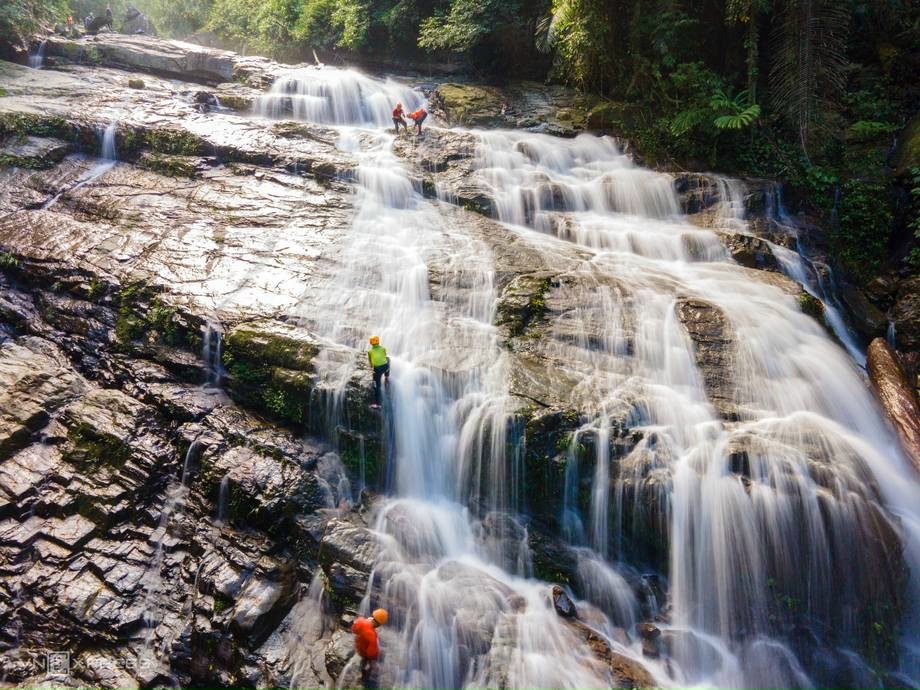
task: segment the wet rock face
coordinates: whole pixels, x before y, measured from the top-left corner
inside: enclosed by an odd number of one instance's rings
[[[842,291],[841,296],[851,316],[854,326],[863,337],[869,339],[884,335],[888,323],[884,313],[869,301],[863,292],[852,286],[848,286]]]
[[[725,419],[737,419],[738,415],[734,399],[731,376],[732,336],[724,315],[716,306],[701,300],[687,299],[678,302],[677,309],[678,318],[687,330],[689,336],[695,345],[695,354],[696,362],[702,374],[707,393],[714,406]]]
[[[920,473],[920,406],[917,401],[915,389],[906,378],[896,355],[884,340],[877,338],[870,344],[867,354],[867,369],[874,388],[890,420],[897,431],[906,452],[916,470]]]
[[[901,283],[898,289],[896,300],[892,309],[892,319],[894,323],[898,347],[908,350],[920,350],[920,278],[914,278]]]
[[[258,441],[257,422],[224,403],[177,437],[161,406],[144,403],[118,389],[105,389],[77,372],[61,350],[42,337],[6,337],[0,345],[0,416],[4,435],[0,461],[0,551],[7,576],[0,588],[0,607],[4,612],[3,636],[8,654],[22,662],[5,668],[6,682],[24,682],[35,675],[37,656],[52,638],[56,648],[72,651],[76,679],[128,687],[152,681],[158,673],[192,682],[236,684],[244,678],[240,662],[258,648],[294,603],[308,574],[309,548],[282,532],[273,537],[254,528],[258,520],[247,521],[247,533],[215,529],[207,482],[199,479],[199,470],[182,462],[185,435],[192,436],[235,467],[242,484],[279,515],[316,510],[304,495],[284,491],[288,484],[271,469],[264,485],[257,469],[245,475],[247,449],[231,446],[241,439],[226,434],[225,413],[233,415],[235,431]],[[309,459],[322,456],[318,449],[294,445],[291,458],[277,445],[278,464],[298,460],[295,487],[312,482]],[[156,373],[162,395],[169,386],[181,387],[163,369]],[[203,652],[210,662],[203,668],[194,661]],[[130,389],[143,390],[143,381],[134,380]],[[160,653],[171,648],[169,666]],[[184,475],[191,489],[178,483]]]

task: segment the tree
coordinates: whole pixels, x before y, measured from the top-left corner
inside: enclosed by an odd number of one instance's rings
[[[747,78],[747,92],[751,102],[756,102],[757,98],[760,54],[759,49],[760,33],[759,29],[760,17],[763,12],[768,9],[767,0],[726,0],[726,19],[731,23],[740,23],[746,27],[746,33],[744,43],[746,54],[745,59]]]
[[[612,71],[613,63],[610,49],[611,23],[607,11],[607,4],[601,0],[553,0],[551,14],[541,22],[537,39],[539,45],[556,52],[556,72],[563,80],[573,84],[584,90],[603,91]]]
[[[777,15],[773,36],[773,56],[770,73],[771,101],[773,106],[796,130],[802,150],[807,153],[813,128],[823,117],[822,109],[832,109],[845,88],[846,45],[850,14],[846,3],[835,0],[784,0]]]
[[[185,38],[195,33],[204,27],[211,12],[214,0],[183,0],[179,2],[175,0],[143,0],[136,3],[137,7],[150,17],[154,25],[161,34],[177,38]]]

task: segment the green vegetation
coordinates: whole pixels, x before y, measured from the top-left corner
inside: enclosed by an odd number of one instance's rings
[[[311,378],[312,370],[312,359],[318,351],[312,343],[292,338],[282,334],[241,327],[229,333],[224,342],[223,363],[230,375],[230,388],[239,399],[264,411],[281,421],[302,427],[307,421],[307,407],[313,385]]]
[[[94,467],[105,465],[120,467],[131,457],[131,448],[116,437],[101,433],[86,423],[80,423],[68,431],[68,437],[73,444],[74,450],[67,456],[72,460]]]
[[[19,261],[16,256],[9,252],[0,252],[0,269],[14,269],[19,267]]]
[[[52,23],[57,17],[66,16],[67,10],[67,0],[5,0],[0,5],[0,35],[14,40],[18,37],[20,41],[26,40],[29,36],[37,31],[44,25]]]

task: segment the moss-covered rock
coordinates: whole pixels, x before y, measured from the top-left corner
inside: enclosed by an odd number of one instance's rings
[[[520,337],[545,317],[546,309],[546,295],[551,286],[551,275],[543,273],[520,275],[514,278],[503,291],[497,307],[497,324],[507,326],[510,337]]]
[[[496,125],[502,117],[502,106],[505,98],[501,91],[494,88],[468,84],[447,83],[438,86],[433,95],[432,102],[436,104],[447,120],[451,125],[482,126]]]
[[[13,135],[0,149],[0,167],[12,166],[33,169],[48,169],[54,166],[62,160],[69,150],[69,145],[64,141],[54,138],[46,138],[23,135]]]
[[[807,292],[804,292],[799,298],[799,304],[802,312],[812,317],[823,324],[824,316],[824,305],[819,299]]]
[[[587,124],[589,129],[599,132],[604,132],[611,131],[619,124],[621,115],[620,107],[612,101],[603,101],[590,108],[587,115]]]
[[[171,177],[192,178],[198,177],[204,165],[203,159],[197,157],[162,154],[153,152],[145,152],[138,161],[138,165],[145,168]]]

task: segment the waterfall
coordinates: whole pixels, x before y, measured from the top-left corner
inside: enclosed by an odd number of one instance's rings
[[[669,621],[662,624],[668,663],[643,660],[635,637],[617,644],[617,651],[642,661],[662,685],[812,686],[827,665],[842,664],[868,635],[865,608],[895,599],[899,551],[912,571],[920,573],[920,491],[855,363],[787,293],[732,262],[716,234],[684,220],[669,177],[637,166],[610,139],[584,135],[568,140],[528,132],[479,131],[474,184],[488,191],[496,215],[516,241],[539,254],[546,271],[565,278],[550,288],[553,304],[561,305],[529,348],[572,384],[565,403],[585,416],[569,443],[563,524],[576,553],[582,610],[611,641],[618,627],[631,628],[644,608],[636,593],[649,582],[628,565],[631,559],[668,574]],[[498,293],[492,251],[449,208],[418,193],[389,133],[389,110],[397,98],[410,107],[422,99],[392,82],[375,81],[348,70],[304,70],[280,79],[258,108],[265,117],[293,116],[338,129],[340,147],[357,160],[356,216],[329,286],[308,292],[291,318],[330,342],[364,351],[369,334],[379,335],[391,358],[392,377],[382,415],[392,430],[390,497],[379,507],[374,525],[383,546],[361,612],[383,605],[392,612],[384,671],[400,686],[608,687],[609,679],[585,645],[547,604],[547,584],[526,578],[528,524],[518,487],[527,485],[513,439],[510,360],[494,325]],[[715,362],[707,364],[688,321],[703,312],[715,321],[703,334],[719,333]],[[345,385],[353,372],[330,354],[319,354],[316,375]],[[744,223],[743,195],[727,182],[720,214],[739,226]],[[824,669],[786,632],[813,623],[814,655],[828,654]],[[917,611],[904,614],[905,648],[917,644]],[[593,470],[593,490],[581,492],[582,467]],[[917,578],[911,579],[907,598],[920,603]],[[615,444],[618,429],[630,429],[630,438]],[[439,200],[454,199],[450,190],[438,190]]]
[[[209,319],[205,325],[202,340],[202,358],[204,362],[206,375],[205,385],[219,388],[226,374],[222,363],[223,331],[220,322],[215,319]]]
[[[30,53],[28,57],[28,64],[30,68],[37,69],[42,69],[47,40],[42,40],[34,53]]]
[[[172,639],[156,640],[156,631],[161,621],[160,616],[162,605],[163,575],[162,570],[165,559],[164,545],[172,522],[181,520],[189,493],[188,488],[184,484],[172,482],[166,491],[166,500],[162,509],[158,526],[150,538],[154,543],[154,553],[141,581],[144,588],[144,619],[147,628],[144,640],[144,646],[138,653],[139,662],[149,668],[158,667],[164,655],[168,653]]]
[[[218,503],[217,505],[218,509],[215,524],[220,525],[226,524],[229,514],[229,491],[230,475],[226,474],[222,479],[219,486]]]
[[[188,483],[192,466],[197,460],[201,452],[202,444],[200,440],[196,439],[190,444],[185,455],[180,483],[184,487],[188,487]]]
[[[42,209],[48,209],[55,205],[66,192],[73,191],[95,180],[113,168],[117,161],[115,137],[117,128],[117,119],[115,119],[103,130],[99,131],[100,147],[100,157],[102,161],[89,170],[85,172],[77,179],[76,183],[58,193],[42,205]]]
[[[334,125],[362,125],[392,127],[391,114],[396,102],[402,102],[408,113],[422,105],[423,100],[417,92],[394,81],[381,82],[370,78],[354,70],[346,70],[327,67],[317,68],[312,67],[292,71],[276,80],[268,93],[260,97],[253,108],[258,115],[275,119],[287,116],[311,122]]]
[[[117,127],[117,120],[109,124],[102,133],[100,152],[100,156],[103,160],[112,162],[117,161],[116,143],[115,138]]]

